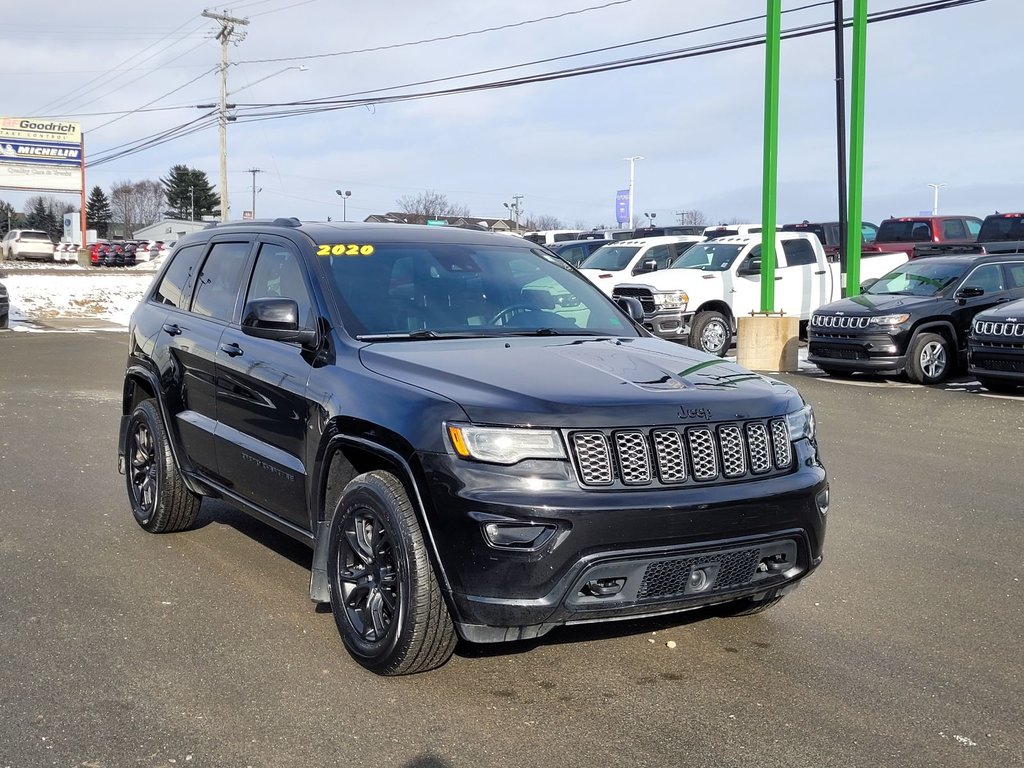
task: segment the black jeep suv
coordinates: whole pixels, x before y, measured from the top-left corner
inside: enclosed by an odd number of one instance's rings
[[[978,378],[982,385],[995,392],[1011,392],[1024,385],[1024,299],[1009,303],[1005,303],[979,314],[975,318],[968,342],[969,372]]]
[[[962,253],[909,261],[872,284],[863,294],[824,305],[813,313],[808,326],[809,351],[808,360],[830,375],[843,376],[856,372],[905,374],[913,383],[937,384],[966,362],[968,332],[975,314],[995,305],[1024,297],[1024,254],[990,255]]]
[[[734,614],[765,610],[821,562],[829,486],[817,454],[811,410],[792,387],[687,348],[650,337],[630,320],[642,311],[627,301],[621,309],[563,261],[521,238],[457,229],[406,225],[316,224],[280,219],[217,226],[182,239],[132,317],[119,443],[119,462],[136,522],[151,533],[182,530],[194,523],[202,496],[220,497],[314,548],[310,597],[330,604],[345,646],[360,664],[380,674],[405,674],[442,665],[459,637],[481,643],[537,637],[558,625],[673,612],[716,603]]]

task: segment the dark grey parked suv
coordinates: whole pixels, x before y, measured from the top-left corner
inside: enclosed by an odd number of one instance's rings
[[[478,643],[537,637],[560,625],[677,612],[715,603],[731,614],[760,612],[778,600],[821,563],[829,486],[817,453],[812,412],[793,387],[650,335],[632,322],[640,307],[620,308],[563,261],[522,238],[457,229],[405,225],[311,224],[285,219],[219,226],[182,239],[132,317],[119,442],[119,462],[136,522],[155,534],[192,526],[203,496],[220,497],[314,549],[310,597],[330,604],[345,646],[357,661],[380,675],[419,672],[444,664],[459,637]]]

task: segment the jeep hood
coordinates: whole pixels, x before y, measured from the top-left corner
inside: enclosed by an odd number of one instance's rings
[[[816,314],[834,315],[838,313],[861,316],[866,315],[877,315],[894,313],[911,312],[922,306],[933,306],[944,299],[934,296],[910,296],[887,294],[862,294],[855,297],[840,300],[826,304],[815,310]]]
[[[796,390],[784,383],[755,374],[725,360],[655,338],[501,337],[478,339],[374,342],[360,349],[361,363],[372,372],[427,390],[459,404],[473,422],[561,427],[615,427],[699,422],[708,418],[685,413],[699,409],[710,412],[712,421],[777,416],[800,407],[802,401]]]

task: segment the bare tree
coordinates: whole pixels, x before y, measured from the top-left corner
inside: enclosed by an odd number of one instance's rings
[[[453,203],[442,193],[430,190],[421,193],[403,196],[397,202],[403,212],[413,214],[423,215],[429,218],[448,217],[466,217],[471,216],[471,210],[466,206]]]
[[[134,230],[149,225],[159,219],[164,202],[164,188],[159,181],[147,180],[136,182],[125,180],[114,184],[111,190],[110,203],[113,215],[113,221],[122,224],[124,238],[134,237]]]
[[[552,215],[541,215],[527,214],[525,221],[523,225],[525,229],[539,231],[564,228],[561,220]]]
[[[707,225],[707,219],[703,211],[696,209],[684,209],[676,212],[680,225]]]

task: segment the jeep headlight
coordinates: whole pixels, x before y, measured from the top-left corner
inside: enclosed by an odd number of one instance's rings
[[[553,430],[522,428],[486,427],[457,424],[447,424],[447,431],[452,447],[460,457],[501,464],[513,464],[527,458],[564,459],[565,453],[559,434]]]
[[[786,415],[786,421],[791,440],[795,441],[801,439],[814,439],[815,433],[815,421],[812,408],[808,405],[804,405],[803,407]]]
[[[676,309],[681,308],[685,309],[688,303],[688,294],[684,291],[672,291],[670,292],[657,292],[653,294],[655,306],[662,309]]]
[[[899,325],[904,323],[910,318],[910,314],[894,314],[890,315],[871,317],[868,324],[889,327]]]

